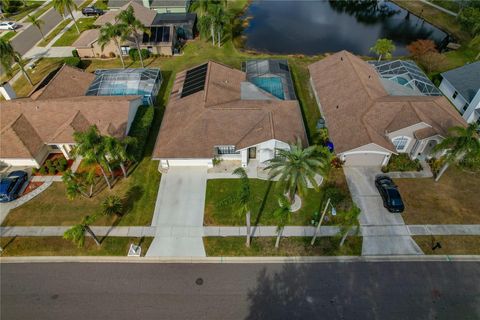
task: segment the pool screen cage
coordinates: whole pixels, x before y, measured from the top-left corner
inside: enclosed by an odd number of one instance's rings
[[[89,87],[86,93],[87,96],[114,96],[137,95],[143,96],[143,103],[145,104],[154,105],[161,83],[161,73],[159,69],[152,69],[140,68],[138,69],[101,69],[95,71],[95,78]]]
[[[255,79],[260,78],[278,77],[281,81],[283,89],[284,100],[296,100],[295,92],[293,84],[291,77],[289,65],[287,60],[273,59],[267,60],[248,60],[242,63],[242,69],[246,74],[247,80],[252,83],[256,83]],[[276,90],[276,88],[271,88],[270,92]]]
[[[404,85],[410,85],[414,87],[424,95],[429,96],[441,96],[442,94],[439,90],[430,80],[425,74],[413,61],[407,60],[396,60],[392,61],[369,61],[376,69],[376,70],[382,78],[393,80],[398,77],[403,77],[408,81]]]

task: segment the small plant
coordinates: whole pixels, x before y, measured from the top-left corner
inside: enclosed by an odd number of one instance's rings
[[[77,50],[75,49],[73,50],[72,51],[72,56],[78,58],[79,58],[79,55]]]
[[[35,175],[38,171],[38,169],[36,168],[32,168],[32,174]]]
[[[104,199],[101,205],[102,207],[102,213],[109,216],[114,215],[121,216],[123,211],[123,205],[122,201],[120,197],[115,195],[111,195],[113,196],[109,196]]]
[[[390,172],[389,171],[389,170],[388,166],[385,165],[381,167],[381,171],[384,173]]]
[[[134,61],[138,61],[140,57],[139,58],[139,53],[137,49],[133,48],[129,50],[129,54],[130,58]],[[145,59],[150,57],[151,55],[150,51],[149,51],[146,49],[141,49],[142,58]]]
[[[45,166],[43,166],[38,170],[40,171],[38,171],[40,175],[45,175],[46,174],[46,170]]]
[[[52,160],[49,159],[45,161],[45,166],[48,167],[52,166]]]
[[[338,169],[342,167],[345,162],[345,161],[342,160],[338,157],[334,157],[331,162],[331,166],[334,168]]]
[[[81,63],[81,59],[77,57],[69,57],[65,58],[65,64],[74,67],[79,67]]]
[[[113,52],[109,52],[109,57],[111,58],[115,58],[116,56],[117,55]]]
[[[212,160],[213,167],[214,166],[218,166],[222,161],[222,159],[220,158],[214,157]]]
[[[48,174],[50,175],[54,175],[56,172],[56,168],[52,165],[53,166],[49,166],[48,169]]]

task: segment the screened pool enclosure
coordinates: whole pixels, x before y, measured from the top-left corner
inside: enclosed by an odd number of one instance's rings
[[[383,79],[387,79],[396,82],[396,83],[427,96],[438,96],[442,95],[438,88],[434,85],[421,69],[412,61],[393,60],[395,61],[369,61],[369,63],[373,65],[378,73]]]
[[[138,69],[115,69],[95,70],[95,78],[88,89],[86,93],[87,96],[114,96],[137,95],[143,96],[143,104],[152,105],[155,103],[161,84],[162,80],[160,69],[144,69],[140,68]]]

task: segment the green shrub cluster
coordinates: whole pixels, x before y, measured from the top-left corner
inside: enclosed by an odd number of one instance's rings
[[[58,158],[60,159],[50,160],[46,160],[44,165],[42,166],[37,170],[31,171],[34,173],[38,172],[39,174],[44,175],[48,173],[50,175],[55,175],[55,174],[64,172],[67,168],[67,160],[64,158]]]
[[[14,13],[18,12],[21,7],[23,6],[23,2],[19,0],[4,0],[3,2],[2,0],[3,5],[3,9],[5,13]]]
[[[73,67],[80,67],[82,62],[80,58],[76,57],[68,57],[66,58],[65,59],[65,64],[66,64]]]
[[[130,136],[135,139],[135,143],[128,147],[128,151],[133,157],[136,161],[140,161],[142,159],[144,150],[153,121],[155,112],[154,107],[150,106],[140,106],[137,112],[131,127],[129,135]]]
[[[133,48],[129,50],[129,54],[130,58],[134,61],[138,61],[139,59],[139,54],[137,49]],[[149,51],[146,49],[141,49],[142,58],[145,59],[150,57],[151,55],[150,51]]]
[[[417,171],[421,171],[422,167],[418,159],[411,160],[408,154],[402,153],[404,154],[392,155],[388,164],[388,165],[382,167],[382,172],[396,172]]]

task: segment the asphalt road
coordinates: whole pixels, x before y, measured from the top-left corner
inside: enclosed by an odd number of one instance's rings
[[[1,319],[220,319],[431,319],[480,319],[480,262],[350,262],[345,263],[293,264],[220,264],[84,263],[1,264]]]

